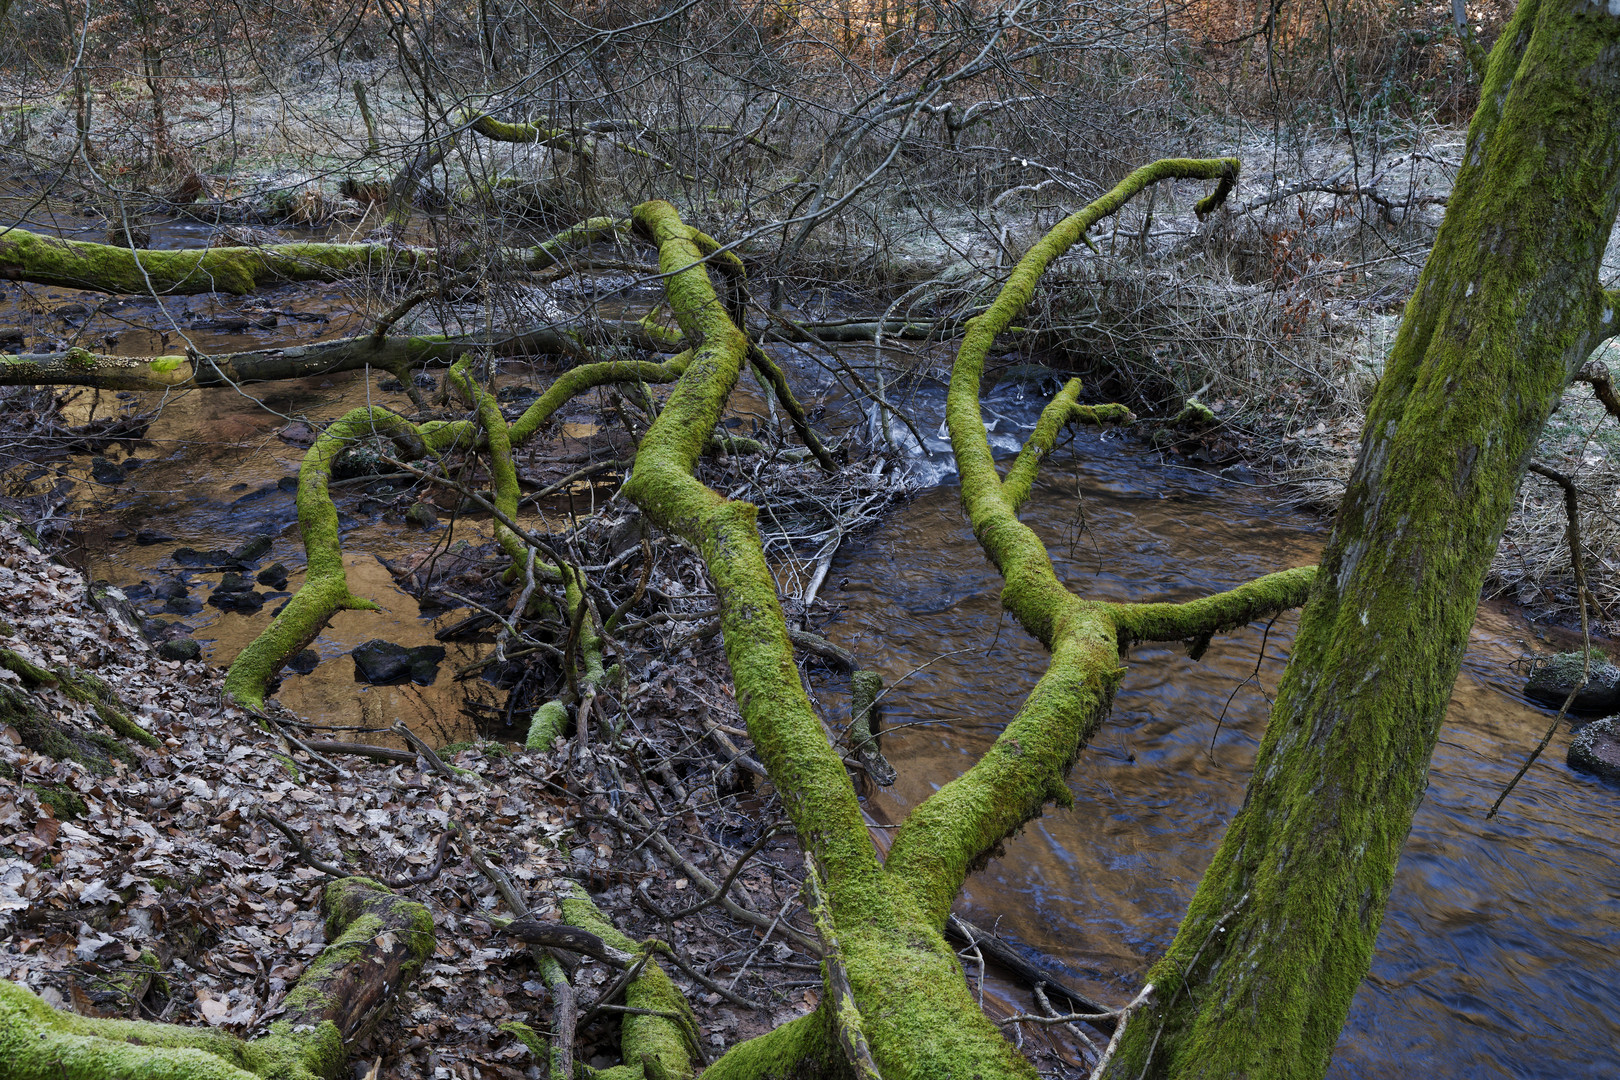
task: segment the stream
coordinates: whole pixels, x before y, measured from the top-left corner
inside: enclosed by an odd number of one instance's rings
[[[1371,974],[1358,992],[1329,1077],[1613,1077],[1620,1073],[1620,878],[1613,845],[1620,790],[1566,767],[1567,724],[1494,822],[1482,816],[1550,720],[1520,694],[1525,656],[1549,649],[1516,610],[1482,605],[1431,770],[1430,787],[1401,861]],[[1127,1001],[1169,940],[1225,826],[1239,805],[1297,620],[1288,613],[1265,632],[1259,623],[1216,640],[1199,664],[1174,647],[1137,648],[1108,721],[1071,775],[1074,809],[1051,808],[968,883],[957,910],[1043,954],[1061,977],[1105,1000]],[[264,627],[281,598],[300,583],[303,560],[290,485],[303,450],[277,436],[290,417],[328,419],[368,401],[408,410],[408,399],[357,372],[259,387],[262,404],[225,389],[175,395],[133,453],[109,452],[121,480],[80,483],[71,505],[81,562],[149,608],[165,581],[185,586],[178,614],[213,663],[225,664]],[[999,610],[1000,580],[965,526],[944,447],[941,387],[926,382],[907,391],[932,458],[910,457],[919,491],[868,534],[844,540],[821,596],[839,611],[824,632],[886,677],[884,749],[901,779],[867,799],[874,820],[892,822],[975,760],[1013,715],[1047,663],[1043,650]],[[1082,432],[1048,460],[1023,518],[1045,538],[1061,578],[1090,597],[1114,600],[1182,600],[1231,587],[1259,574],[1314,561],[1327,533],[1320,520],[1284,508],[1270,489],[1170,465],[1120,433]],[[379,560],[413,555],[443,535],[409,530],[387,512],[388,481],[354,485],[339,500],[350,585],[385,611],[340,613],[316,642],[319,666],[285,678],[277,698],[295,713],[326,723],[386,727],[399,717],[441,743],[472,737],[479,729],[464,701],[483,684],[449,675],[488,646],[453,644],[433,685],[363,686],[347,653],[371,637],[419,646],[464,612],[425,615]],[[292,287],[243,300],[206,296],[167,301],[168,314],[204,349],[242,349],[353,332],[357,304],[338,287]],[[153,304],[128,300],[61,318],[47,312],[106,299],[63,289],[4,287],[0,325],[51,325],[103,351],[146,352],[157,343]],[[175,548],[230,549],[256,534],[273,541],[260,566],[283,561],[291,581],[253,615],[203,604],[220,575],[175,565]],[[1013,382],[994,387],[985,400],[995,449],[1008,456],[1033,423],[1044,388]],[[778,353],[800,393],[845,425],[866,422],[824,369],[787,349]],[[837,679],[815,675],[812,689],[836,711],[847,699]],[[456,538],[484,543],[488,521],[459,522]],[[64,467],[88,482],[91,460],[78,456]],[[80,393],[69,417],[87,416],[93,395]],[[154,245],[196,243],[184,229]],[[997,991],[1027,1008],[1027,998],[1005,985]],[[143,529],[173,538],[141,544]]]

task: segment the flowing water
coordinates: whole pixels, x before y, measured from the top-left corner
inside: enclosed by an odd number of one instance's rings
[[[1496,820],[1482,815],[1545,729],[1550,715],[1522,699],[1518,660],[1540,644],[1521,616],[1482,605],[1431,770],[1430,787],[1401,861],[1370,977],[1358,992],[1330,1074],[1338,1080],[1419,1073],[1437,1078],[1620,1076],[1620,874],[1614,860],[1620,791],[1565,766],[1568,724]],[[1177,647],[1137,647],[1112,714],[1071,775],[1074,809],[1051,808],[969,882],[957,910],[981,926],[994,926],[1056,962],[1055,970],[1105,1000],[1128,1001],[1169,941],[1225,827],[1240,803],[1298,619],[1290,615],[1216,639],[1198,664]],[[845,546],[832,570],[843,612],[827,633],[898,684],[885,699],[885,750],[900,781],[868,799],[873,816],[891,822],[971,764],[991,743],[1046,667],[1046,653],[999,608],[1000,580],[966,527],[954,486],[923,492],[865,539]],[[1265,572],[1313,562],[1326,534],[1318,521],[1281,509],[1256,490],[1163,464],[1117,436],[1084,435],[1050,461],[1023,517],[1046,540],[1062,580],[1089,597],[1112,600],[1182,600],[1225,589]]]
[[[1522,658],[1546,647],[1515,612],[1483,605],[1434,760],[1428,792],[1402,859],[1371,975],[1358,993],[1330,1075],[1341,1080],[1421,1072],[1436,1078],[1620,1076],[1620,880],[1614,842],[1620,791],[1566,768],[1567,725],[1495,822],[1482,815],[1550,719],[1520,696]],[[1199,664],[1170,646],[1135,649],[1111,717],[1073,770],[1074,809],[1051,809],[969,882],[958,910],[1041,953],[1058,976],[1111,1001],[1128,1000],[1169,940],[1226,824],[1238,807],[1296,624],[1292,614],[1217,639]],[[868,800],[874,818],[891,822],[972,763],[1011,717],[1046,665],[1045,653],[999,609],[1000,580],[965,527],[945,454],[938,386],[924,386],[909,398],[934,457],[909,460],[922,490],[869,534],[844,542],[822,596],[842,610],[825,632],[887,678],[885,749],[901,780]],[[330,418],[367,401],[406,407],[359,372],[263,387],[259,403],[225,389],[175,396],[125,466],[127,479],[110,488],[85,484],[73,504],[86,564],[95,575],[137,591],[178,576],[195,607],[218,576],[173,565],[173,547],[231,548],[249,535],[266,534],[296,589],[303,563],[287,479],[303,452],[276,436],[289,417]],[[1118,434],[1083,433],[1049,459],[1024,517],[1046,540],[1063,579],[1087,596],[1116,600],[1181,600],[1230,587],[1263,572],[1312,562],[1325,537],[1320,521],[1283,509],[1266,489],[1170,466]],[[436,541],[349,497],[340,501],[351,584],[386,610],[340,614],[315,643],[323,662],[307,675],[288,675],[277,696],[295,712],[327,723],[384,726],[401,717],[443,742],[471,735],[466,687],[442,673],[432,687],[359,685],[346,654],[368,637],[424,645],[440,625],[395,585],[379,558],[411,556]],[[201,349],[243,349],[345,332],[354,308],[338,290],[299,288],[248,303],[200,296],[167,303],[181,325],[277,310],[330,317],[195,338]],[[278,597],[254,615],[202,607],[184,618],[215,663],[226,663],[269,621]],[[1042,396],[1012,382],[992,391],[985,406],[994,446],[1008,453],[1029,429]],[[835,421],[863,422],[825,369],[788,350],[782,356],[805,399],[823,399]],[[153,313],[134,303],[94,315],[118,337],[117,352],[149,351]],[[98,297],[11,287],[0,321]],[[475,659],[480,646],[452,646],[446,668]],[[141,546],[139,530],[161,529],[173,542]],[[819,696],[838,703],[838,683],[816,677]],[[460,535],[487,540],[487,524],[470,522]],[[90,462],[75,458],[66,468],[83,477]],[[1005,985],[1001,995],[1027,1008],[1027,1000]],[[895,429],[898,443],[917,452],[916,440]]]

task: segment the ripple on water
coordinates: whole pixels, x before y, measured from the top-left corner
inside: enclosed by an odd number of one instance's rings
[[[1357,994],[1330,1074],[1335,1080],[1400,1075],[1417,1068],[1433,1077],[1613,1077],[1620,1025],[1620,880],[1613,855],[1620,791],[1565,767],[1566,727],[1496,821],[1482,816],[1551,718],[1519,697],[1513,663],[1532,636],[1516,616],[1482,609],[1431,768],[1430,787],[1398,870],[1370,977]],[[1271,629],[1257,684],[1250,682],[1263,632],[1258,624],[1216,641],[1199,665],[1173,647],[1135,649],[1113,714],[1070,778],[1076,808],[1051,810],[970,881],[959,909],[1055,957],[1092,990],[1123,1001],[1167,944],[1244,790],[1297,620],[1286,614]],[[846,608],[827,633],[894,680],[933,660],[886,698],[887,750],[902,778],[870,801],[877,816],[892,821],[972,762],[1013,715],[1045,665],[1045,653],[999,609],[999,581],[966,527],[952,488],[922,493],[875,532],[841,551],[832,579],[849,582],[828,598]],[[1210,477],[1158,468],[1148,456],[1089,435],[1050,462],[1023,518],[1047,541],[1061,577],[1087,595],[1107,599],[1183,599],[1234,585],[1264,572],[1314,561],[1324,536],[1319,524]],[[1084,530],[1077,527],[1075,491],[1083,491]]]

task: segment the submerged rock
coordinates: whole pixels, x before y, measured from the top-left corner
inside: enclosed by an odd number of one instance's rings
[[[199,642],[191,638],[176,638],[161,643],[157,649],[158,655],[163,659],[173,661],[187,661],[199,659],[201,655],[201,647]]]
[[[411,661],[408,650],[401,646],[378,639],[372,639],[356,647],[351,654],[355,664],[357,680],[373,684],[389,683],[403,677],[411,671]]]
[[[1620,716],[1612,716],[1587,723],[1576,735],[1569,748],[1567,758],[1569,766],[1578,770],[1591,773],[1606,779],[1620,781]]]
[[[438,524],[438,518],[431,505],[423,501],[418,501],[407,510],[404,516],[405,523],[424,529],[428,529]]]
[[[267,587],[274,591],[282,591],[288,583],[289,573],[284,564],[279,561],[258,572],[257,579],[258,583]]]
[[[220,549],[201,551],[187,547],[182,547],[175,550],[172,557],[177,564],[191,568],[212,569],[243,569],[232,557],[230,552]]]
[[[150,546],[173,541],[176,537],[160,530],[141,530],[136,533],[136,543],[141,546]]]
[[[226,572],[217,587],[217,591],[224,592],[243,592],[252,590],[252,583],[237,572]]]
[[[442,646],[423,646],[408,649],[402,646],[375,638],[355,648],[351,654],[355,663],[357,680],[374,684],[384,684],[400,681],[407,677],[418,684],[429,685],[437,678],[439,664],[447,653]]]
[[[244,613],[255,613],[265,605],[265,596],[249,588],[244,591],[232,591],[219,587],[210,595],[208,603],[223,610]]]
[[[104,457],[99,456],[92,458],[91,467],[91,473],[94,480],[99,483],[109,485],[115,485],[123,482],[125,478],[125,472],[119,465]]]
[[[411,680],[419,685],[430,685],[436,680],[439,665],[446,655],[446,649],[441,646],[420,646],[408,650],[411,661]]]
[[[312,672],[320,664],[320,654],[312,648],[306,648],[287,661],[286,668],[297,674],[306,675]]]
[[[1535,702],[1555,709],[1560,708],[1573,689],[1580,685],[1583,665],[1582,653],[1575,652],[1556,655],[1539,664],[1529,677],[1524,690],[1526,697]],[[1570,708],[1570,712],[1588,715],[1603,715],[1620,712],[1620,670],[1598,649],[1591,652],[1590,668],[1585,684],[1581,686]]]
[[[231,553],[230,557],[234,560],[241,563],[252,563],[257,561],[270,551],[272,544],[272,538],[267,535],[260,534],[248,538]]]

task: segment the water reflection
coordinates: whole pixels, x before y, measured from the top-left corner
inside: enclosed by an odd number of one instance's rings
[[[1429,791],[1400,866],[1371,976],[1357,995],[1330,1077],[1390,1076],[1417,1067],[1437,1077],[1614,1077],[1620,992],[1610,974],[1620,960],[1620,886],[1612,851],[1620,792],[1563,766],[1564,731],[1497,822],[1482,815],[1550,719],[1519,697],[1512,662],[1526,651],[1530,629],[1511,614],[1482,610],[1433,764]],[[1136,649],[1112,716],[1070,778],[1075,809],[1052,809],[970,881],[958,908],[979,924],[993,924],[1059,960],[1082,987],[1121,1002],[1134,993],[1147,966],[1163,952],[1243,792],[1297,621],[1287,614],[1272,625],[1263,659],[1259,623],[1215,641],[1200,664],[1170,646]],[[827,632],[893,680],[951,650],[968,650],[932,663],[889,695],[887,751],[902,779],[870,801],[875,814],[893,821],[983,753],[1045,668],[1045,653],[998,607],[1000,581],[964,524],[952,487],[920,495],[869,538],[842,551],[833,575],[848,582],[832,599],[848,607]],[[1201,474],[1166,470],[1116,442],[1088,434],[1077,441],[1077,455],[1055,457],[1024,516],[1048,544],[1061,577],[1089,597],[1173,601],[1227,588],[1261,573],[1314,561],[1323,536],[1317,524]]]

